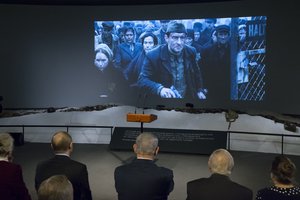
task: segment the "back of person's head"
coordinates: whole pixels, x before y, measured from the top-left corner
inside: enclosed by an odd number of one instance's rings
[[[73,187],[71,183],[65,175],[54,175],[47,179],[42,182],[38,190],[38,200],[73,200]]]
[[[53,135],[51,143],[53,150],[56,153],[64,153],[68,151],[72,148],[72,138],[67,132],[63,131],[58,131]]]
[[[10,134],[6,133],[0,133],[0,157],[7,157],[12,153],[14,144],[14,140],[11,136]]]
[[[136,147],[135,149],[135,153],[139,154],[148,155],[154,155],[156,152],[157,147],[158,149],[158,138],[154,135],[150,133],[141,133],[136,139],[136,144],[135,142]]]
[[[227,150],[223,149],[216,149],[210,156],[208,162],[208,166],[211,172],[214,173],[225,175],[227,175],[231,174],[232,169],[234,166],[234,160],[232,156]]]
[[[273,178],[278,182],[284,184],[288,184],[292,183],[296,171],[296,167],[295,165],[288,157],[281,155],[280,156],[276,156],[272,163],[271,174],[272,178]]]

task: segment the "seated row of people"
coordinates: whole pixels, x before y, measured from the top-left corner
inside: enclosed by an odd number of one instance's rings
[[[118,200],[167,200],[169,195],[174,188],[173,171],[170,169],[156,165],[155,158],[159,151],[158,139],[154,134],[148,133],[141,133],[136,139],[133,149],[137,157],[130,163],[122,165],[116,168],[114,172],[115,188],[118,194]],[[91,200],[92,198],[88,177],[88,173],[86,165],[71,159],[70,156],[73,150],[73,145],[72,138],[67,132],[59,131],[53,135],[51,143],[55,156],[48,160],[41,162],[37,165],[35,179],[35,185],[38,195],[38,200]],[[252,190],[238,183],[231,180],[230,175],[234,166],[234,160],[231,154],[225,149],[216,149],[210,156],[208,160],[208,165],[211,175],[207,178],[201,178],[187,182],[187,200],[197,200],[201,199],[220,200],[252,200],[253,196]],[[30,200],[31,198],[24,182],[22,172],[21,166],[12,162],[13,138],[7,133],[0,133],[0,195],[1,199],[10,200]],[[275,156],[271,169],[271,178],[273,186],[259,190],[256,195],[256,200],[300,200],[300,188],[295,184],[294,180],[296,168],[295,164],[287,157],[283,155]]]

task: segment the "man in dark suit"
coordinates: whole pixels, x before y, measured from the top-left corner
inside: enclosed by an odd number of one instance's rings
[[[244,186],[232,181],[229,176],[234,165],[234,161],[232,156],[227,150],[223,149],[218,149],[213,152],[210,157],[208,163],[208,167],[212,174],[209,178],[202,178],[191,181],[187,183],[187,200],[247,200],[252,200],[253,194],[251,190]]]
[[[12,163],[12,154],[14,143],[14,139],[7,133],[0,133],[0,199],[7,200],[31,200],[28,190],[24,182],[22,173],[22,169],[20,165]]]
[[[40,184],[45,180],[50,177],[54,175],[65,175],[69,179],[73,186],[74,200],[91,200],[92,198],[89,183],[88,177],[88,173],[86,165],[76,161],[69,158],[73,150],[73,144],[71,136],[67,132],[59,131],[54,134],[52,138],[51,145],[55,155],[54,157],[48,160],[41,162],[37,165],[35,179],[35,187],[38,192]]]
[[[118,194],[118,200],[167,200],[169,193],[173,190],[174,186],[173,175],[173,171],[169,169],[162,167],[158,167],[153,161],[159,150],[158,144],[158,140],[156,136],[150,133],[142,133],[137,137],[136,142],[133,146],[134,151],[137,155],[136,159],[129,164],[127,164],[117,167],[114,174],[115,182],[115,187]]]

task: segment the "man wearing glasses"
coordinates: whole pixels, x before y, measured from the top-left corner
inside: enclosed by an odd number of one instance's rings
[[[196,60],[196,52],[195,48],[185,45],[185,42],[187,34],[184,24],[172,20],[168,25],[165,37],[166,43],[148,52],[147,54],[140,74],[138,83],[141,88],[146,90],[146,92],[163,98],[189,98],[206,99],[205,90],[202,84],[202,78],[200,70]]]

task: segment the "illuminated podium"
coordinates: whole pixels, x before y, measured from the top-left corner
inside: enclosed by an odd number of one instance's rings
[[[140,122],[141,124],[141,132],[143,132],[143,123],[151,123],[151,122],[156,120],[157,119],[157,115],[151,114],[140,114],[132,113],[128,113],[127,116],[127,121],[130,122]]]

